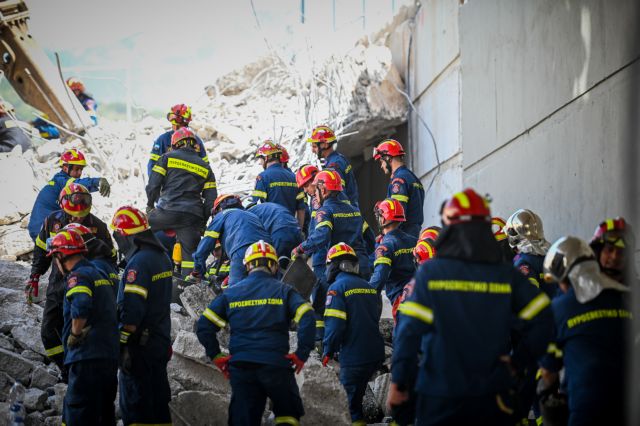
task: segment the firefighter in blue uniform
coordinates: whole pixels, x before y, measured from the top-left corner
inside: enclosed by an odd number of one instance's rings
[[[151,231],[146,217],[142,211],[130,206],[123,206],[116,211],[112,220],[111,227],[129,242],[130,249],[125,255],[127,262],[118,291],[117,301],[119,318],[120,344],[119,404],[124,424],[170,424],[171,420],[168,404],[171,399],[167,370],[171,347],[170,334],[170,303],[172,291],[172,262],[161,244]]]
[[[357,208],[359,205],[359,196],[357,183],[351,166],[346,157],[335,150],[335,146],[337,139],[333,131],[327,126],[322,125],[314,128],[311,135],[306,141],[312,144],[312,150],[323,164],[323,170],[330,169],[338,172],[342,180],[343,191],[352,205]]]
[[[382,232],[383,237],[376,249],[373,274],[369,282],[370,286],[380,292],[384,289],[387,297],[391,303],[394,313],[397,309],[404,286],[408,283],[414,274],[415,270],[413,251],[417,243],[417,238],[405,232],[401,228],[402,223],[406,220],[405,213],[401,202],[392,198],[388,198],[377,203],[374,209],[375,214]]]
[[[114,404],[117,388],[118,339],[115,296],[112,290],[113,283],[84,257],[88,251],[81,235],[73,230],[60,232],[47,243],[47,255],[53,258],[59,269],[64,275],[65,288],[64,307],[64,326],[62,330],[65,358],[64,362],[69,371],[69,382],[64,400],[63,417],[63,425],[102,425],[115,424],[115,413]]]
[[[409,285],[408,297],[399,307],[392,362],[392,377],[387,404],[392,407],[407,401],[416,376],[417,406],[416,425],[461,424],[487,425],[510,424],[514,422],[512,397],[515,379],[524,367],[544,353],[552,333],[552,317],[549,297],[532,285],[510,265],[501,262],[501,255],[491,229],[491,216],[487,201],[470,188],[454,195],[444,206],[442,216],[444,227],[436,243],[437,256],[422,265]],[[517,346],[511,347],[510,334],[513,314],[524,323]],[[418,355],[421,351],[422,361],[418,367]]]
[[[289,213],[297,220],[300,226],[303,226],[305,213],[304,192],[299,189],[296,183],[295,174],[284,167],[281,161],[282,150],[270,140],[266,140],[263,144],[257,151],[255,156],[259,159],[264,171],[257,176],[254,190],[251,194],[255,202],[271,202],[279,204],[286,208]]]
[[[596,229],[592,238],[589,244],[594,252],[604,274],[630,287],[634,287],[637,282],[637,278],[634,265],[634,259],[633,252],[635,248],[635,238],[632,230],[629,224],[621,217],[607,219],[600,223]]]
[[[595,256],[587,243],[575,237],[562,237],[552,245],[544,260],[545,279],[559,283],[563,293],[552,302],[556,333],[554,341],[549,344],[547,355],[541,361],[543,382],[548,386],[557,385],[559,371],[564,365],[568,401],[569,425],[618,425],[627,424],[624,418],[625,412],[628,341],[628,331],[631,326],[632,313],[629,307],[630,295],[628,288],[601,272]]]
[[[419,179],[404,165],[404,157],[405,153],[401,144],[397,141],[393,139],[388,139],[381,142],[374,150],[373,156],[374,160],[379,161],[383,172],[390,175],[390,180],[386,197],[395,199],[401,202],[404,208],[406,220],[401,226],[401,230],[417,238],[419,235],[424,217],[423,214],[423,207],[425,195],[424,189]]]
[[[177,104],[172,106],[170,111],[167,115],[167,120],[172,124],[172,129],[162,134],[154,141],[147,166],[147,172],[148,176],[152,176],[152,170],[155,165],[162,155],[169,151],[171,147],[171,140],[174,133],[179,129],[188,127],[192,117],[191,108],[184,104]],[[202,140],[196,135],[194,135],[196,143],[194,149],[198,155],[205,163],[209,163],[208,157]]]
[[[274,247],[263,241],[258,241],[247,248],[244,259],[249,276],[228,289],[211,302],[197,322],[197,335],[208,356],[230,381],[232,392],[229,410],[229,425],[255,425],[260,424],[267,397],[272,401],[276,425],[298,425],[304,410],[293,372],[299,373],[313,348],[314,336],[314,320],[311,306],[291,287],[274,278],[278,268],[278,259]],[[215,334],[228,324],[230,328],[229,355],[222,354]],[[289,354],[289,328],[292,321],[298,324],[298,342],[296,351]]]
[[[193,254],[195,266],[192,276],[196,279],[203,277],[206,270],[206,260],[215,247],[216,241],[220,240],[222,248],[230,260],[230,268],[228,285],[233,285],[246,276],[246,269],[243,263],[244,253],[249,246],[258,239],[271,242],[270,236],[256,215],[243,209],[242,202],[238,196],[230,194],[222,194],[215,200],[212,212],[214,216],[196,250]]]
[[[94,125],[98,123],[97,116],[97,112],[98,104],[92,96],[86,92],[86,88],[84,84],[81,80],[76,77],[70,77],[66,82],[68,86],[72,91],[78,100],[85,110],[89,115]]]
[[[352,248],[342,242],[330,248],[327,255],[327,280],[330,285],[326,298],[324,315],[325,321],[325,333],[323,343],[323,363],[325,367],[334,354],[339,353],[340,373],[340,380],[347,393],[352,424],[357,425],[365,425],[362,407],[362,402],[369,379],[381,365],[384,359],[384,344],[378,325],[381,312],[381,301],[378,292],[369,286],[367,282],[358,275],[359,266],[356,254]]]
[[[52,212],[60,209],[58,202],[59,195],[63,188],[70,183],[74,182],[83,185],[91,192],[99,191],[102,196],[109,196],[110,192],[110,186],[108,182],[105,178],[80,178],[83,169],[87,164],[84,155],[78,150],[72,149],[64,152],[60,157],[59,164],[62,170],[54,175],[38,194],[33,206],[28,226],[29,235],[34,241],[40,231],[45,218]]]
[[[176,238],[181,248],[181,276],[188,276],[193,269],[194,263],[191,255],[196,249],[201,235],[217,195],[217,185],[214,174],[207,163],[197,156],[195,135],[188,128],[181,128],[172,135],[172,150],[161,157],[153,168],[153,172],[146,188],[147,198],[147,209],[150,225],[154,231],[175,230]]]
[[[267,231],[270,235],[275,249],[279,256],[287,256],[297,246],[303,241],[303,236],[298,222],[289,214],[285,207],[279,204],[271,202],[267,202],[256,204],[253,202],[247,206],[247,210],[256,215]]]

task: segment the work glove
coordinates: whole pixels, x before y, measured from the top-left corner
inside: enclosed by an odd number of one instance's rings
[[[99,181],[99,191],[100,195],[105,197],[109,197],[110,193],[110,185],[106,178],[100,178]]]
[[[227,289],[229,284],[229,276],[227,276],[222,282],[220,286],[221,290],[223,291]]]
[[[39,282],[40,274],[35,273],[31,274],[28,282],[25,288],[25,294],[28,304],[31,304],[33,300],[33,297],[38,297],[39,289]]]
[[[322,359],[322,366],[326,368],[331,358],[331,354],[326,354]]]
[[[291,255],[291,260],[294,261],[298,256],[302,256],[304,254],[304,250],[302,247],[302,245],[298,245],[297,247],[292,250]]]
[[[68,337],[67,342],[67,346],[70,348],[76,348],[83,344],[91,328],[90,324],[82,329],[80,334],[76,335],[71,332]]]
[[[200,274],[196,271],[192,271],[189,275],[185,277],[184,281],[187,283],[192,284],[196,284],[200,282],[201,281]]]
[[[223,353],[219,353],[219,354],[215,356],[213,360],[214,365],[221,371],[224,377],[228,380],[230,377],[229,367],[228,364],[231,358],[231,355],[224,355]]]
[[[152,205],[147,205],[145,209],[145,211],[147,215],[147,216],[156,208]]]
[[[132,333],[128,332],[124,330],[120,330],[120,349],[119,364],[121,371],[125,374],[130,375],[132,371],[132,359],[129,344],[132,339]]]
[[[292,365],[295,369],[295,373],[298,375],[304,366],[305,362],[300,359],[295,353],[290,353],[284,356],[284,357],[290,361]]]

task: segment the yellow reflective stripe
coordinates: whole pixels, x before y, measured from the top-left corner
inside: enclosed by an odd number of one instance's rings
[[[289,416],[282,416],[280,417],[276,417],[275,419],[275,423],[278,424],[287,424],[295,426],[299,426],[299,422],[296,418]]]
[[[324,328],[325,326],[325,325],[324,321],[318,320],[316,320],[316,328]]]
[[[369,227],[368,223],[365,221],[363,221],[362,232],[364,233]]]
[[[514,412],[514,410],[506,405],[499,394],[497,394],[496,397],[496,401],[498,406],[500,410],[507,414],[512,415]]]
[[[293,187],[297,188],[297,183],[293,182],[271,182],[269,185],[270,188],[277,187]]]
[[[344,188],[346,185],[346,183],[344,179],[341,179],[341,183]]]
[[[48,181],[48,185],[51,186],[55,186],[55,181],[51,180],[52,181]]]
[[[308,312],[313,310],[313,309],[310,304],[306,303],[302,303],[296,310],[294,318],[294,322],[298,323],[304,314]]]
[[[296,195],[296,200],[300,200],[305,198],[305,193],[303,192],[299,192],[297,196]]]
[[[536,418],[536,426],[540,426],[543,425],[543,417],[541,416]]]
[[[311,211],[311,217],[314,218],[316,217],[317,211],[313,211],[312,213]]]
[[[550,304],[550,300],[545,293],[541,293],[533,299],[520,311],[518,315],[520,319],[530,320],[533,318],[541,311]]]
[[[206,156],[202,157],[202,159],[203,161],[208,163],[209,161],[208,156],[204,155]]]
[[[166,176],[166,169],[158,165],[154,165],[156,166],[153,166],[152,171],[156,172],[164,176]]]
[[[208,168],[186,161],[175,158],[168,158],[167,168],[176,168],[181,169],[200,176],[206,179],[209,174]]]
[[[137,294],[141,296],[146,299],[148,295],[148,290],[145,288],[141,286],[133,284],[126,284],[124,287],[124,292],[127,293],[132,293]]]
[[[547,349],[547,353],[554,355],[554,357],[558,358],[562,358],[563,354],[562,350],[558,348],[556,344],[554,343],[549,343]]]
[[[78,293],[83,293],[87,294],[91,297],[93,295],[92,291],[89,287],[83,286],[79,285],[81,286],[76,286],[72,288],[67,291],[66,296],[67,298],[72,295]]]
[[[155,281],[165,278],[169,278],[172,277],[172,271],[164,271],[166,272],[159,273],[152,276],[152,282]]]
[[[63,345],[59,345],[45,350],[46,355],[50,357],[64,352],[64,350]]]
[[[206,308],[202,315],[210,321],[216,325],[221,328],[224,328],[226,325],[226,321],[224,320],[213,311],[209,308]]]
[[[351,171],[352,167],[353,166],[349,165],[345,168],[345,174],[347,174]]]
[[[363,420],[361,419],[351,423],[352,426],[366,426],[367,424],[365,420]]]
[[[531,284],[538,288],[540,287],[538,280],[532,277],[529,277],[528,280]]]
[[[151,153],[150,155],[150,159],[153,161],[157,161],[160,157],[160,155],[158,154]]]
[[[422,321],[428,324],[433,324],[433,311],[429,308],[416,302],[406,301],[399,305],[398,311],[403,313],[405,315],[413,317]]]
[[[184,268],[194,268],[195,266],[195,262],[193,261],[182,261],[181,263],[181,267]]]
[[[206,182],[204,185],[204,189],[208,189],[217,188],[217,183],[215,182]]]
[[[392,261],[391,259],[387,257],[381,256],[382,257],[378,257],[374,262],[374,266],[378,265],[379,264],[383,264],[392,265]]]
[[[37,247],[41,248],[41,249],[46,251],[47,249],[46,243],[42,241],[39,237],[38,235],[35,242]]]
[[[219,272],[229,272],[230,270],[230,265],[222,265],[219,270],[221,271]]]
[[[204,237],[208,237],[216,239],[220,236],[219,232],[213,231],[205,231],[204,236]]]
[[[334,317],[346,320],[347,318],[347,314],[345,311],[334,309],[325,309],[324,317],[328,317],[326,316]]]
[[[110,286],[114,284],[109,280],[105,279],[100,279],[102,280],[98,280],[94,281],[94,285],[97,286],[109,285]]]
[[[252,196],[266,199],[267,197],[267,193],[263,191],[255,190],[251,193]]]
[[[321,228],[319,227],[327,226],[333,229],[333,225],[331,221],[325,221],[318,223],[315,228],[316,229]]]
[[[405,202],[405,203],[409,201],[409,197],[404,195],[396,194],[394,194],[390,196],[392,197],[390,198],[395,199],[401,202]]]

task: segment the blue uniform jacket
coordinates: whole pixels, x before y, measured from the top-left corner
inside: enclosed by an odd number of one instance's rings
[[[148,357],[160,360],[167,360],[170,343],[170,305],[172,290],[172,262],[164,250],[154,246],[144,244],[133,253],[126,266],[119,286],[117,299],[120,325],[133,325],[137,327],[136,334],[141,335],[144,330],[148,330],[148,339],[145,345],[138,345],[138,350],[144,353]]]
[[[301,230],[298,221],[292,216],[287,213],[287,209],[279,204],[271,202],[267,202],[258,204],[250,209],[250,212],[257,216],[265,229],[271,236],[275,244],[277,240],[283,240],[292,241],[296,240],[299,242],[302,238]],[[278,253],[279,256],[289,256],[290,253]]]
[[[119,284],[120,279],[119,275],[119,271],[116,265],[113,260],[103,257],[98,257],[96,258],[90,259],[91,264],[100,272],[104,275],[108,277],[112,284],[112,289],[114,293],[114,297],[118,296],[117,295]]]
[[[175,130],[170,130],[160,135],[155,141],[154,140],[147,167],[147,172],[148,176],[151,176],[152,169],[161,156],[167,152],[171,146],[171,138]],[[196,135],[196,140],[198,148],[196,151],[205,163],[209,163],[208,157],[202,140]]]
[[[401,166],[392,173],[386,197],[398,200],[403,206],[405,210],[406,221],[399,227],[417,238],[423,222],[423,207],[425,195],[424,188],[419,179],[405,166]]]
[[[248,246],[260,240],[263,240],[271,244],[271,239],[269,234],[265,229],[257,216],[251,212],[242,209],[230,208],[216,214],[206,230],[202,239],[193,255],[195,265],[194,269],[202,275],[203,277],[206,269],[206,260],[215,247],[215,243],[217,239],[221,240],[222,249],[226,252],[229,259],[233,259],[239,256],[243,257],[245,251]]]
[[[407,298],[399,307],[392,362],[392,382],[407,387],[415,378],[419,351],[423,354],[417,377],[417,389],[421,394],[452,398],[493,395],[514,385],[509,371],[499,357],[503,355],[511,355],[514,366],[518,369],[528,365],[543,354],[552,334],[552,317],[549,298],[532,285],[509,264],[474,263],[455,259],[440,258],[436,258],[422,265],[408,285]],[[523,322],[522,335],[517,347],[511,348],[510,331],[514,314]]]
[[[514,267],[520,271],[529,281],[530,283],[539,288],[547,294],[549,298],[553,298],[561,294],[556,283],[547,283],[544,279],[543,266],[544,256],[520,253],[514,257]]]
[[[285,367],[291,365],[285,356],[289,351],[289,326],[292,320],[298,324],[296,355],[305,362],[314,346],[315,320],[312,307],[291,287],[274,278],[268,273],[261,271],[255,271],[234,286],[228,288],[219,296],[212,301],[197,322],[197,336],[210,359],[220,353],[220,347],[216,335],[217,331],[229,324],[230,330],[229,350],[232,357],[231,363],[243,361]]]
[[[255,188],[251,195],[254,201],[264,201],[276,203],[284,206],[294,217],[297,210],[304,210],[305,206],[304,199],[305,195],[303,191],[297,187],[295,174],[289,170],[284,168],[281,164],[277,163],[269,166],[257,176],[256,181]]]
[[[415,273],[415,265],[413,255],[413,250],[417,243],[417,238],[404,232],[398,228],[385,235],[376,249],[373,274],[369,282],[370,286],[380,291],[384,289],[389,300],[393,303],[396,298],[400,296],[404,287],[409,281]]]
[[[45,218],[52,212],[60,209],[58,202],[58,198],[60,193],[67,183],[75,182],[84,186],[91,192],[96,192],[99,188],[99,178],[85,178],[75,179],[70,177],[67,173],[60,171],[54,175],[48,183],[39,193],[34,203],[31,214],[28,226],[29,234],[34,241],[39,233]]]
[[[119,355],[119,341],[115,298],[112,282],[86,259],[82,259],[75,265],[70,273],[65,277],[66,287],[66,292],[63,304],[64,323],[62,340],[64,345],[65,365],[80,361],[95,359],[108,359],[117,360]],[[69,348],[66,343],[71,331],[72,319],[87,319],[86,326],[91,326],[86,338],[82,344],[74,348]]]
[[[371,363],[384,360],[384,342],[380,333],[378,325],[381,311],[381,301],[378,292],[370,287],[367,281],[356,275],[344,272],[340,272],[329,288],[327,295],[324,314],[325,330],[323,345],[324,355],[338,353],[341,367],[346,367]]]
[[[556,334],[553,342],[549,344],[548,351],[540,363],[547,370],[558,372],[564,364],[570,413],[578,412],[583,419],[590,419],[590,413],[607,411],[606,407],[616,407],[624,398],[625,393],[626,339],[628,327],[631,327],[632,314],[628,307],[628,294],[609,289],[604,291],[592,301],[582,304],[577,301],[574,291],[571,287],[568,292],[554,299],[552,305]]]
[[[357,183],[354,175],[352,171],[352,167],[344,155],[341,154],[334,150],[325,160],[325,163],[323,169],[332,169],[337,171],[340,175],[342,179],[343,191],[350,203],[356,207],[359,207],[359,195]]]

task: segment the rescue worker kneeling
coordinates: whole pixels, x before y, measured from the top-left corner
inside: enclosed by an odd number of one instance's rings
[[[323,365],[326,366],[333,355],[339,352],[340,370],[340,380],[348,396],[349,408],[353,424],[365,425],[362,404],[368,381],[384,360],[384,344],[378,325],[381,312],[381,299],[376,289],[370,287],[368,282],[359,276],[358,258],[354,250],[345,243],[340,243],[330,248],[327,255],[327,280],[330,285],[326,299],[326,306],[324,314],[325,322]]]
[[[315,324],[312,307],[291,287],[274,278],[278,268],[277,254],[271,245],[259,240],[246,249],[244,260],[249,276],[232,286],[211,302],[197,323],[197,337],[206,350],[206,354],[230,381],[232,392],[229,410],[229,425],[260,425],[267,397],[272,401],[276,424],[298,425],[304,411],[298,388],[293,373],[301,371],[314,345]],[[222,355],[216,333],[228,324],[230,328],[229,355]],[[295,353],[289,353],[289,325],[292,320],[298,324],[298,345]]]
[[[64,399],[63,424],[70,425],[115,425],[114,403],[117,387],[118,338],[115,299],[112,282],[85,258],[88,251],[81,235],[73,230],[60,232],[47,242],[47,255],[53,258],[58,268],[64,275],[66,291],[64,299],[64,323],[62,334],[64,345],[64,362],[69,372],[68,388]]]

